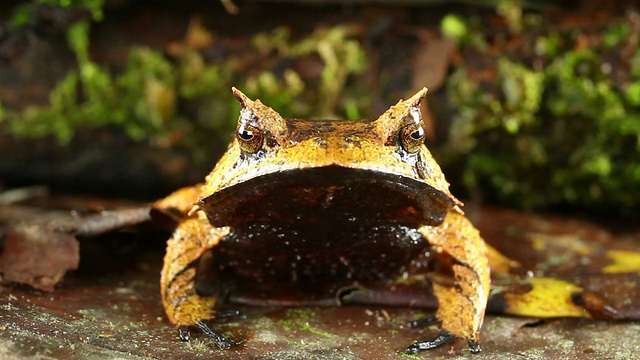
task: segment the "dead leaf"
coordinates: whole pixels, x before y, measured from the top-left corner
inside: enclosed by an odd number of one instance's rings
[[[92,236],[149,220],[151,211],[148,206],[110,211],[105,211],[84,217],[74,216],[68,211],[49,210],[25,206],[14,205],[0,207],[0,234],[5,242],[0,257],[0,271],[5,281],[27,284],[43,291],[53,291],[55,286],[64,276],[66,272],[77,268],[79,263],[79,245],[76,235]]]

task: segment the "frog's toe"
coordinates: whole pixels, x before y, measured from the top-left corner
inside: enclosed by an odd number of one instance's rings
[[[232,342],[226,338],[213,328],[209,320],[200,320],[194,325],[197,327],[205,334],[210,338],[215,341],[219,348],[223,349],[227,349],[236,344]]]
[[[215,341],[217,346],[222,349],[227,349],[237,344],[229,340],[214,329],[209,320],[200,320],[193,325],[201,330],[205,334],[210,338]],[[180,326],[178,329],[178,333],[180,340],[185,341],[191,341],[191,334],[187,326]]]
[[[178,329],[178,335],[180,339],[181,340],[185,342],[190,341],[191,337],[190,331],[189,330],[187,326],[180,326]]]
[[[245,314],[239,310],[227,310],[223,311],[218,311],[214,314],[216,319],[229,318],[234,318],[243,319],[243,320],[247,318],[246,314]]]
[[[409,346],[405,351],[406,354],[415,354],[420,351],[432,349],[438,347],[447,342],[453,340],[455,336],[443,329],[438,336],[431,340],[423,341],[416,342]]]
[[[476,340],[469,340],[468,343],[469,351],[474,354],[480,353],[481,352],[481,348],[478,341]]]

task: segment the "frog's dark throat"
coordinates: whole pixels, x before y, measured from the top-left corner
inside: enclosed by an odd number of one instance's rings
[[[259,281],[331,280],[340,283],[385,279],[401,275],[407,265],[427,248],[427,243],[416,229],[424,225],[440,225],[452,204],[451,200],[424,183],[405,177],[376,171],[329,166],[318,168],[289,170],[285,172],[269,174],[225,189],[200,202],[199,207],[205,210],[212,224],[226,224],[233,229],[213,251],[215,262],[226,279],[234,275]]]
[[[447,213],[454,205],[453,200],[428,184],[405,176],[373,170],[350,168],[332,165],[323,167],[285,170],[257,177],[219,191],[212,195],[198,201],[199,208],[205,212],[211,225],[237,227],[258,221],[282,224],[284,226],[293,225],[302,221],[304,225],[312,225],[302,213],[314,215],[308,218],[323,218],[333,223],[351,214],[359,217],[355,223],[389,223],[389,221],[416,228],[425,225],[436,226],[442,223]]]

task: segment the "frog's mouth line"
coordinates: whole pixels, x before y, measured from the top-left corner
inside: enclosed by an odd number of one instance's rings
[[[295,169],[263,175],[221,190],[199,201],[198,206],[205,211],[211,224],[215,226],[239,226],[253,222],[278,222],[283,225],[296,221],[311,221],[320,216],[324,218],[351,216],[368,223],[372,226],[388,221],[415,227],[427,225],[434,226],[443,222],[446,215],[455,205],[454,201],[444,193],[425,183],[405,176],[373,170],[348,168],[333,165],[319,168]]]

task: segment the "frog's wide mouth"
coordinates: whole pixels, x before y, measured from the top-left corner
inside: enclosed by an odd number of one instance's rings
[[[204,210],[211,224],[215,226],[239,226],[255,222],[263,223],[274,222],[284,225],[302,222],[309,224],[320,220],[351,218],[361,226],[375,226],[379,224],[392,223],[414,227],[427,225],[434,226],[443,222],[446,215],[456,204],[448,195],[428,184],[406,176],[374,170],[349,168],[336,165],[323,167],[304,169],[293,169],[263,175],[223,189],[216,192],[198,202],[200,209]]]

